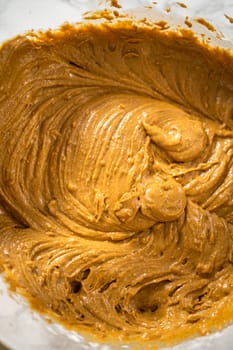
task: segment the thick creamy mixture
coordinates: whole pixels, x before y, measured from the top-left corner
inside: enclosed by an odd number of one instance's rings
[[[128,22],[96,26],[86,25],[75,28],[68,25],[58,32],[18,37],[4,44],[0,52],[0,205],[0,258],[6,274],[12,283],[28,296],[36,307],[51,314],[66,325],[107,337],[168,339],[206,332],[233,319],[233,256],[232,252],[233,218],[233,59],[229,52],[211,48],[199,42],[189,32],[175,33]]]

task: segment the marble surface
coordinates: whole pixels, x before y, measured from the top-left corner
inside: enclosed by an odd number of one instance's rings
[[[98,350],[129,349],[128,345],[102,345],[89,342],[77,334],[72,332],[68,332],[57,325],[49,325],[38,315],[30,311],[25,301],[17,296],[9,296],[6,285],[0,276],[0,341],[11,349],[18,350],[60,350],[64,349],[75,350],[83,350],[94,349]],[[105,7],[109,5],[109,1],[93,0],[89,1],[85,0],[0,0],[0,42],[31,29],[39,29],[56,28],[65,21],[76,22],[81,20],[83,12]],[[179,16],[184,19],[187,15],[194,18],[203,17],[215,26],[218,32],[223,34],[225,38],[233,40],[233,25],[226,18],[224,14],[233,17],[233,0],[183,0],[182,2],[186,4],[187,8],[181,7],[176,1],[168,0],[157,0],[158,4],[154,5],[153,1],[139,0],[119,0],[125,9],[140,7],[139,12],[143,12],[145,7],[151,6],[162,11],[168,8],[171,8],[171,13]],[[233,326],[230,326],[222,331],[206,337],[202,337],[176,346],[173,350],[195,350],[199,349],[212,350],[232,350]]]

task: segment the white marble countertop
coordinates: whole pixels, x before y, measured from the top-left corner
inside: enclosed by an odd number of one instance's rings
[[[89,343],[77,335],[62,330],[58,327],[52,328],[37,315],[33,314],[22,300],[18,297],[12,298],[8,296],[6,286],[0,276],[0,342],[5,343],[9,348],[17,350],[58,350],[67,349],[72,350],[77,349],[81,350],[88,349],[104,350],[119,349],[118,347],[94,344]],[[97,9],[98,5],[103,8],[109,1],[91,0],[92,1],[83,0],[0,0],[0,42],[31,29],[39,30],[37,29],[56,28],[65,21],[76,22],[81,20],[81,13],[86,11]],[[191,17],[203,17],[213,24],[219,32],[223,33],[226,38],[233,40],[233,26],[223,14],[226,14],[233,18],[233,0],[183,0],[182,2],[186,4],[187,8],[180,7],[176,1],[168,0],[158,0],[157,8],[162,9],[171,8],[171,12],[175,13],[184,17],[187,15]],[[216,349],[227,350],[232,350],[233,325],[221,332],[176,346],[173,350],[189,350],[199,349],[212,350]],[[140,0],[119,0],[126,10],[132,7],[138,7],[142,8],[152,4],[152,1]]]

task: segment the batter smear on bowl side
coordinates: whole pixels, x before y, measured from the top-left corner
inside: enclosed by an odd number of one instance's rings
[[[38,308],[69,327],[108,339],[158,339],[163,341],[207,333],[232,321],[233,317],[233,257],[232,253],[233,213],[233,59],[229,51],[211,47],[200,41],[189,31],[165,31],[129,20],[113,24],[66,26],[57,31],[19,36],[3,44],[0,51],[0,259],[8,280]]]

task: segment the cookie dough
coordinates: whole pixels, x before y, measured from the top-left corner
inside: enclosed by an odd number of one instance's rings
[[[176,32],[128,21],[113,24],[66,26],[57,31],[19,36],[3,44],[0,52],[0,260],[8,279],[15,288],[29,298],[34,307],[54,317],[68,327],[106,338],[170,340],[208,332],[222,326],[233,319],[233,268],[232,264],[233,206],[233,59],[230,52],[211,47],[200,41],[189,31]]]

